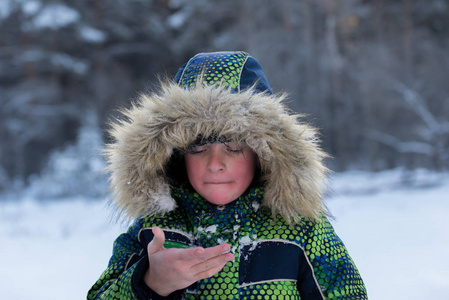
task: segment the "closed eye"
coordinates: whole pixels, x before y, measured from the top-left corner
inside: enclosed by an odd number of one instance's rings
[[[241,153],[243,152],[243,148],[234,148],[236,149],[229,147],[227,147],[227,150],[233,153]]]
[[[195,147],[191,149],[189,149],[188,153],[193,155],[201,153],[205,151],[206,150],[206,146],[199,146]]]
[[[232,142],[229,142],[225,143],[226,147],[227,150],[233,153],[239,153],[243,152],[244,147],[241,145],[231,141]]]

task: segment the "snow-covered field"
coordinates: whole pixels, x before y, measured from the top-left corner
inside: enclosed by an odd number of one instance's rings
[[[396,171],[373,174],[354,172],[334,175],[332,179],[333,196],[328,199],[329,206],[336,218],[333,223],[337,232],[343,240],[360,271],[367,287],[369,298],[376,300],[420,299],[448,299],[449,289],[449,174],[418,173],[412,185],[401,185],[400,173]],[[14,300],[85,299],[88,290],[106,266],[111,253],[113,241],[117,235],[126,229],[125,225],[110,223],[110,213],[105,200],[90,201],[84,198],[73,198],[50,202],[37,202],[31,195],[14,200],[0,201],[0,275],[1,299]]]

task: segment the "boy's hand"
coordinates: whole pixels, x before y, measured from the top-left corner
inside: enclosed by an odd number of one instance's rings
[[[199,280],[210,277],[219,272],[228,261],[232,261],[235,256],[231,253],[223,253],[230,250],[229,244],[224,244],[208,248],[204,248],[200,247],[184,249],[173,248],[167,249],[164,248],[165,236],[163,231],[157,227],[152,228],[154,236],[153,240],[148,244],[149,268],[146,273],[144,279],[146,284],[154,291],[162,296],[166,296],[176,290],[185,288]]]

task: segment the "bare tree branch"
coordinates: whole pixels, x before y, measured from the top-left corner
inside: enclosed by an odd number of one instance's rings
[[[386,133],[375,130],[370,130],[367,135],[374,140],[383,144],[389,146],[393,148],[397,151],[401,153],[407,153],[424,154],[430,156],[434,154],[434,148],[431,144],[419,142],[405,142],[401,141],[397,138]]]
[[[441,133],[441,126],[433,115],[428,108],[420,94],[415,91],[402,83],[398,83],[395,87],[397,91],[403,95],[405,102],[409,104],[412,109],[424,122],[429,128],[432,132],[437,133]]]

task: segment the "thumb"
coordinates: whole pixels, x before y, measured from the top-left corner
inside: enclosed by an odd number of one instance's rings
[[[157,252],[163,249],[164,249],[165,235],[163,231],[163,230],[158,227],[153,227],[152,230],[154,236],[152,240],[148,245],[147,250],[149,255],[155,254]]]

